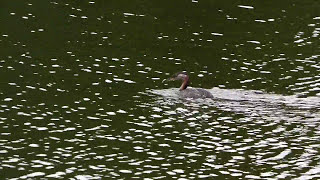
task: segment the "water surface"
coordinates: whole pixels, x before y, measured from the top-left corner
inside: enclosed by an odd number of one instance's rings
[[[51,178],[72,179],[207,179],[211,178],[238,179],[310,179],[320,177],[319,158],[320,83],[319,38],[320,27],[319,2],[310,0],[300,1],[233,2],[217,1],[164,1],[158,2],[134,1],[38,1],[30,0],[22,2],[9,1],[2,3],[0,41],[0,175],[4,179],[46,179]],[[192,87],[204,87],[214,95],[214,99],[200,100],[179,99],[176,94],[179,82],[161,83],[170,75],[183,70],[189,72]]]

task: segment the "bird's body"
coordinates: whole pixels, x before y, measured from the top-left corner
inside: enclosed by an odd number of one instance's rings
[[[208,91],[204,89],[200,88],[186,88],[188,87],[190,82],[188,74],[184,72],[178,72],[172,77],[168,79],[171,81],[178,80],[182,80],[182,84],[180,88],[178,93],[181,98],[190,98],[197,99],[202,98],[200,99],[209,98],[213,98],[213,95]]]
[[[181,90],[178,92],[180,97],[185,98],[204,99],[202,98],[213,98],[213,95],[209,92],[206,90],[199,88],[189,88],[187,89]]]

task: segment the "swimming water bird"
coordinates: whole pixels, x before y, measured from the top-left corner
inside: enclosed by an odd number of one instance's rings
[[[186,88],[188,87],[190,82],[188,74],[185,72],[179,72],[175,74],[170,78],[168,79],[169,81],[182,80],[182,84],[180,87],[179,92],[179,96],[183,98],[191,98],[195,99],[204,98],[213,98],[213,95],[208,91],[201,88]]]

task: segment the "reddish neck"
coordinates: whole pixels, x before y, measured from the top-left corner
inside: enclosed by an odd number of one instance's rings
[[[189,78],[187,75],[183,82],[179,90],[181,91],[182,90],[186,89],[188,87],[189,83]]]

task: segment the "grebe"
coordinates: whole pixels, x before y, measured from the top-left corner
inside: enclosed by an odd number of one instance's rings
[[[182,84],[180,87],[179,92],[179,96],[183,98],[192,98],[196,99],[201,98],[213,98],[213,95],[209,92],[208,91],[201,88],[187,88],[189,85],[189,77],[187,73],[185,72],[179,72],[175,74],[170,78],[168,79],[169,81],[182,80]]]

